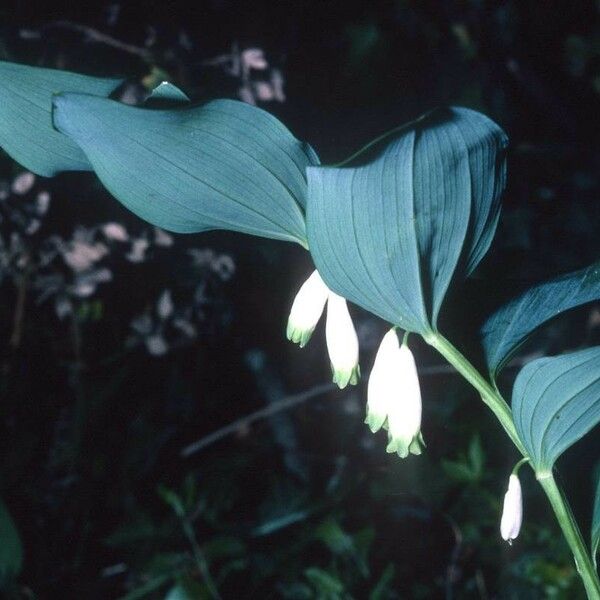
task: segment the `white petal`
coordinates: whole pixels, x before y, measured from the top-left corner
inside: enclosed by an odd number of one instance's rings
[[[511,542],[518,537],[522,523],[523,512],[522,491],[519,478],[515,475],[511,474],[507,491],[504,497],[503,511],[501,519],[500,530],[502,538],[506,541]]]
[[[329,292],[329,296],[327,304],[326,341],[333,372],[333,380],[340,388],[344,388],[348,383],[356,384],[359,377],[359,367],[358,363],[359,353],[358,338],[348,310],[346,300],[333,292]]]
[[[303,283],[295,298],[290,313],[287,326],[287,338],[303,347],[309,340],[320,318],[329,294],[329,290],[316,270],[315,270],[307,280]]]
[[[388,452],[396,452],[403,457],[407,456],[409,452],[420,455],[422,440],[420,432],[422,411],[422,404],[420,388],[416,366],[413,355],[408,346],[402,345],[396,352],[395,376],[398,380],[398,396],[388,409],[388,422],[390,443],[388,447]]]
[[[395,330],[391,329],[384,337],[378,349],[368,382],[367,399],[367,415],[365,422],[370,428],[372,432],[378,431],[384,424],[387,418],[389,408],[398,398],[399,393],[396,366],[397,352],[399,348],[399,341]]]

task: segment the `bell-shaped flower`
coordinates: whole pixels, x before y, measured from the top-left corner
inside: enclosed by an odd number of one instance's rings
[[[294,300],[288,321],[286,334],[288,339],[304,347],[308,342],[316,326],[327,302],[326,342],[333,373],[333,381],[341,388],[347,387],[348,383],[357,384],[360,374],[358,359],[358,338],[349,313],[346,300],[330,290],[320,277],[319,273],[315,270],[301,287]]]
[[[516,474],[511,474],[509,480],[508,488],[504,497],[503,509],[500,526],[501,537],[510,544],[518,537],[522,524],[523,510],[522,491],[520,481]]]
[[[288,339],[297,344],[303,347],[307,344],[320,318],[329,295],[329,289],[325,284],[316,269],[300,288],[293,302],[288,321],[286,334]]]
[[[327,305],[326,337],[327,346],[333,374],[333,380],[342,390],[349,384],[355,385],[358,381],[360,376],[359,359],[359,349],[358,338],[345,299],[330,290]]]
[[[397,452],[400,457],[404,458],[410,453],[417,455],[421,453],[424,443],[421,431],[422,404],[419,381],[413,354],[406,344],[400,345],[396,332],[393,328],[384,337],[377,353],[368,384],[367,416],[365,420],[373,433],[383,427],[388,430],[388,452]]]

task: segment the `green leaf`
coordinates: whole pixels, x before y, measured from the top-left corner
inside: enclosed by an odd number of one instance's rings
[[[485,455],[479,434],[475,434],[471,439],[469,446],[468,453],[469,460],[472,472],[476,478],[480,478],[483,474],[483,469],[485,461]]]
[[[315,529],[315,536],[325,544],[333,554],[347,554],[354,551],[354,547],[352,537],[345,532],[337,521],[332,518],[325,521]]]
[[[498,221],[500,196],[505,184],[505,151],[507,139],[503,131],[488,118],[474,111],[461,108],[437,110],[410,124],[385,136],[341,167],[308,167],[308,189],[307,226],[310,249],[317,267],[328,286],[338,293],[386,320],[407,330],[423,333],[436,328],[438,315],[448,288],[455,274],[462,276],[471,273],[488,249]]]
[[[586,268],[570,273],[532,287],[495,312],[485,323],[481,330],[484,352],[490,373],[494,377],[529,335],[550,319],[565,311],[592,301],[600,299],[600,261]]]
[[[446,459],[442,459],[441,464],[443,470],[448,477],[458,482],[465,483],[472,483],[478,480],[477,474],[473,472],[471,466],[463,462],[453,461]]]
[[[549,472],[559,456],[594,427],[600,420],[600,346],[563,355],[538,359],[526,365],[520,372],[516,380],[513,392],[512,410],[516,429],[529,454],[536,472]]]
[[[188,104],[190,101],[189,97],[179,88],[167,81],[164,81],[154,88],[146,100],[146,104],[152,101],[167,101],[182,104]]]
[[[21,571],[23,558],[23,549],[19,534],[15,524],[4,502],[0,499],[0,588],[8,582],[16,578]]]
[[[12,158],[31,171],[41,176],[52,176],[61,171],[70,170],[91,170],[91,166],[82,151],[77,144],[53,128],[51,112],[53,94],[63,91],[81,92],[106,97],[119,86],[122,80],[91,77],[69,72],[35,67],[0,61],[0,78],[2,82],[0,89],[0,145]]]
[[[599,472],[597,479],[592,521],[591,540],[591,553],[594,564],[597,568],[597,556],[600,545],[600,474]]]
[[[175,232],[197,232],[218,229],[227,229],[276,239],[306,243],[303,209],[306,193],[305,167],[318,161],[313,150],[298,140],[273,116],[257,108],[237,101],[217,100],[201,106],[154,110],[129,106],[110,100],[82,94],[60,94],[54,98],[54,123],[59,130],[68,135],[81,146],[101,181],[114,196],[133,212],[150,223]]]
[[[395,573],[395,568],[392,562],[390,563],[383,572],[379,580],[369,595],[369,600],[383,600],[389,597],[392,590],[392,584]]]
[[[305,575],[306,577],[314,587],[318,595],[317,597],[326,600],[332,600],[340,598],[344,590],[343,584],[338,577],[328,572],[317,567],[310,567],[305,570]]]
[[[173,578],[169,575],[163,575],[148,580],[142,585],[123,596],[121,596],[119,600],[137,600],[148,596],[165,585]]]
[[[182,578],[182,580],[173,587],[169,591],[166,595],[164,600],[200,600],[205,598],[208,599],[212,596],[207,592],[206,587],[188,578]]]

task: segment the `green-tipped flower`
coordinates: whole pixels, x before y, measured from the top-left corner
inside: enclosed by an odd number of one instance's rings
[[[330,291],[327,306],[326,341],[333,374],[333,381],[342,389],[349,384],[355,385],[358,381],[360,376],[359,359],[359,349],[358,338],[349,313],[346,300],[333,292]]]
[[[333,381],[341,388],[357,383],[360,375],[358,360],[358,338],[351,319],[345,299],[332,292],[325,284],[316,269],[301,287],[293,302],[287,326],[287,338],[303,347],[308,342],[316,326],[327,302],[326,341],[333,374]]]
[[[297,344],[303,347],[307,344],[320,318],[329,294],[329,290],[316,270],[315,270],[300,288],[293,302],[288,321],[286,334],[288,339]]]
[[[396,452],[402,458],[407,457],[409,453],[420,455],[424,444],[420,429],[422,410],[420,387],[414,357],[406,344],[400,345],[395,329],[391,329],[384,337],[377,353],[368,384],[367,415],[365,421],[373,433],[384,427],[388,430],[388,452]]]

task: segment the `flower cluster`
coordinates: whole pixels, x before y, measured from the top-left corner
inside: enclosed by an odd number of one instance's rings
[[[420,455],[424,444],[423,437],[420,430],[422,409],[420,386],[414,357],[405,342],[401,346],[396,332],[393,327],[384,337],[378,350],[368,383],[368,398],[366,423],[373,433],[384,427],[388,432],[389,441],[387,451],[391,453],[396,452],[401,457],[407,457],[409,453]]]
[[[409,453],[420,454],[424,444],[421,432],[421,396],[419,382],[414,357],[405,342],[401,346],[394,328],[385,335],[378,351],[368,384],[367,423],[373,433],[384,427],[389,436],[388,452],[394,452],[405,458]],[[301,287],[294,300],[287,325],[287,338],[303,347],[307,344],[327,304],[326,340],[333,373],[333,380],[340,388],[357,383],[360,375],[358,338],[349,313],[346,300],[328,289],[316,269]]]
[[[293,302],[287,326],[287,338],[303,347],[308,343],[327,303],[326,336],[327,346],[332,369],[334,382],[342,389],[349,384],[356,384],[360,376],[358,338],[348,310],[346,300],[330,290],[323,281],[316,269],[301,287]]]

